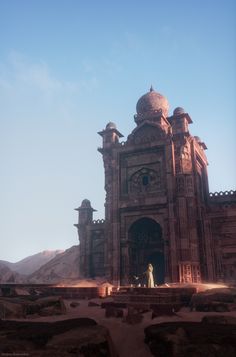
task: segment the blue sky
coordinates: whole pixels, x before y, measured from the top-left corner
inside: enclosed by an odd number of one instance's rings
[[[0,0],[0,160],[1,164],[0,207],[0,234],[1,242],[0,259],[15,261],[45,249],[65,249],[78,243],[77,233],[73,225],[77,220],[76,209],[84,198],[90,199],[97,212],[94,218],[103,218],[104,210],[103,168],[102,157],[97,151],[102,139],[97,134],[110,121],[115,122],[125,138],[135,126],[133,119],[136,103],[140,96],[149,90],[150,85],[168,98],[171,113],[176,106],[183,106],[193,120],[190,130],[193,135],[198,135],[207,145],[208,168],[210,192],[236,188],[235,142],[236,122],[236,4],[234,0],[162,1],[133,1],[27,0]]]

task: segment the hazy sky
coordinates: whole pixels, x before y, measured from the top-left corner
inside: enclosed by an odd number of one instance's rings
[[[77,233],[73,225],[77,220],[77,212],[73,210],[86,198],[90,199],[94,208],[98,210],[94,218],[104,218],[104,185],[102,155],[96,150],[101,144],[101,137],[96,133],[102,130],[109,121],[115,122],[120,132],[126,137],[135,126],[133,119],[137,100],[153,85],[154,89],[167,97],[170,105],[170,115],[175,107],[182,106],[194,121],[189,132],[200,137],[207,145],[209,181],[211,192],[236,188],[235,141],[236,123],[236,2],[232,0],[174,0],[132,1],[36,0],[0,0],[0,163],[1,167],[0,194],[0,259],[16,261],[45,249],[65,249],[78,243]]]

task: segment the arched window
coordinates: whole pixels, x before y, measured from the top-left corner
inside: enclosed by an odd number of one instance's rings
[[[143,169],[139,170],[133,174],[130,178],[129,183],[129,192],[132,193],[137,193],[154,192],[160,189],[161,180],[160,177],[160,173],[154,170],[147,168],[141,168]]]

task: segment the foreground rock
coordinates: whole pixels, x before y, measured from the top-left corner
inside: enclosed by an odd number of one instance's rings
[[[29,299],[15,298],[0,298],[0,318],[4,319],[13,318],[25,318],[30,315],[31,316],[44,316],[61,315],[66,313],[66,309],[65,305],[63,301],[60,297],[55,296],[51,297],[39,298],[33,301]]]
[[[190,305],[192,310],[201,311],[208,311],[223,312],[236,310],[236,288],[217,288],[208,290],[195,294],[193,294]]]
[[[227,357],[236,356],[236,325],[230,324],[225,324],[197,322],[176,322],[168,323],[169,322],[148,326],[145,330],[145,340],[154,356],[163,357],[193,357],[204,356],[219,357],[227,355]]]
[[[202,318],[202,322],[204,323],[217,324],[231,324],[236,325],[236,317],[232,316],[218,315],[207,315]]]
[[[93,319],[85,318],[77,318],[68,320],[53,322],[55,323],[39,322],[0,321],[1,336],[0,337],[0,354],[9,354],[26,353],[35,356],[57,356],[61,357],[72,356],[116,356],[112,342],[108,331],[105,327],[98,325]]]
[[[115,307],[107,307],[105,310],[105,315],[107,318],[110,317],[122,318],[123,316],[123,310]]]
[[[180,310],[181,306],[180,304],[156,304],[154,305],[155,304],[151,305],[151,308],[153,312],[152,315],[152,319],[161,316],[169,316],[176,315],[176,311],[177,312]]]
[[[128,308],[128,312],[126,316],[125,316],[123,321],[131,325],[133,325],[141,323],[143,319],[143,316],[139,309],[134,308],[136,307],[130,306]]]

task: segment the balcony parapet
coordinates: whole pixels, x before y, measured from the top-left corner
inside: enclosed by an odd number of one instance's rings
[[[230,191],[225,191],[213,192],[215,193],[211,192],[210,191],[209,196],[210,202],[235,202],[236,200],[236,190],[228,190]]]
[[[96,219],[98,220],[94,220],[93,219],[92,224],[96,225],[95,224],[97,225],[98,224],[104,224],[105,222],[105,220],[103,219]]]

